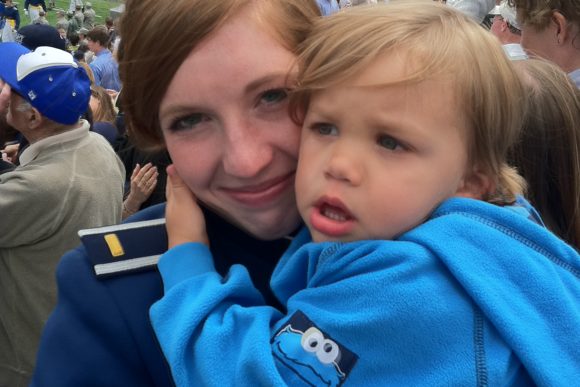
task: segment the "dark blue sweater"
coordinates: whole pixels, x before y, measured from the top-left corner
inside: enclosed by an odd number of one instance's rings
[[[150,306],[163,295],[162,280],[156,268],[97,279],[85,247],[81,246],[63,256],[57,271],[58,302],[44,329],[31,386],[108,386],[172,386],[173,382],[167,365],[150,324],[148,313]],[[232,263],[240,263],[247,267],[257,288],[261,291],[269,305],[280,307],[269,287],[269,280],[273,269],[288,245],[288,240],[261,241],[249,236],[210,212],[205,210],[209,238],[218,271],[225,275]],[[160,218],[164,215],[164,203],[144,210],[132,217],[129,221],[139,221]]]

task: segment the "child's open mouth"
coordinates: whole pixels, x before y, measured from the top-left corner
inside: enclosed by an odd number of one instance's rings
[[[335,221],[342,222],[346,221],[352,218],[345,209],[334,206],[327,203],[325,203],[320,206],[320,213],[324,216]]]
[[[313,230],[330,237],[340,237],[345,236],[350,233],[355,223],[355,219],[349,210],[339,199],[335,198],[324,197],[317,201],[316,203],[310,217],[310,224]]]

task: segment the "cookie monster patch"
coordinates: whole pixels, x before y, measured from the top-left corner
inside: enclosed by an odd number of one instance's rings
[[[293,314],[285,325],[280,328],[271,340],[273,355],[283,366],[290,370],[306,383],[313,386],[340,386],[346,379],[358,359],[358,356],[323,332],[300,310]]]

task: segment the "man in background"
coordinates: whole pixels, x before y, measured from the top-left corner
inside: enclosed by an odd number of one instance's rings
[[[121,88],[121,83],[118,70],[118,65],[111,52],[108,48],[109,40],[109,34],[104,26],[97,26],[88,32],[87,36],[88,48],[96,55],[90,65],[95,78],[95,84],[106,89],[114,90],[118,92]]]
[[[29,16],[31,23],[33,23],[39,18],[41,10],[46,14],[46,5],[44,0],[25,0],[24,7],[24,11],[27,16]]]
[[[490,31],[499,39],[503,46],[504,50],[510,59],[517,60],[527,59],[528,57],[520,44],[521,38],[521,27],[517,21],[516,10],[507,3],[507,0],[503,0],[500,5],[495,6],[493,10],[490,13],[493,17]]]
[[[39,47],[34,52],[17,43],[2,43],[0,47],[0,113],[6,113],[6,122],[26,138],[30,144],[20,155],[20,165],[13,170],[0,175],[0,213],[2,217],[0,230],[0,386],[27,386],[33,370],[42,328],[56,302],[55,268],[62,255],[80,243],[77,232],[81,229],[115,224],[121,220],[124,168],[112,148],[102,136],[89,131],[89,123],[79,118],[87,110],[90,96],[90,83],[85,71],[78,67],[69,53],[52,47]]]

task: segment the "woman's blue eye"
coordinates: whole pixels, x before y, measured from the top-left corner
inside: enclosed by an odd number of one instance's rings
[[[402,146],[399,141],[398,141],[392,137],[383,135],[378,138],[378,143],[380,146],[390,150],[394,150]]]
[[[171,130],[176,131],[191,129],[193,127],[199,124],[205,120],[205,116],[199,113],[195,113],[178,119],[171,125]]]
[[[286,89],[271,89],[273,90],[268,90],[261,94],[261,101],[267,104],[271,104],[279,102],[284,100],[287,98],[288,92]]]

